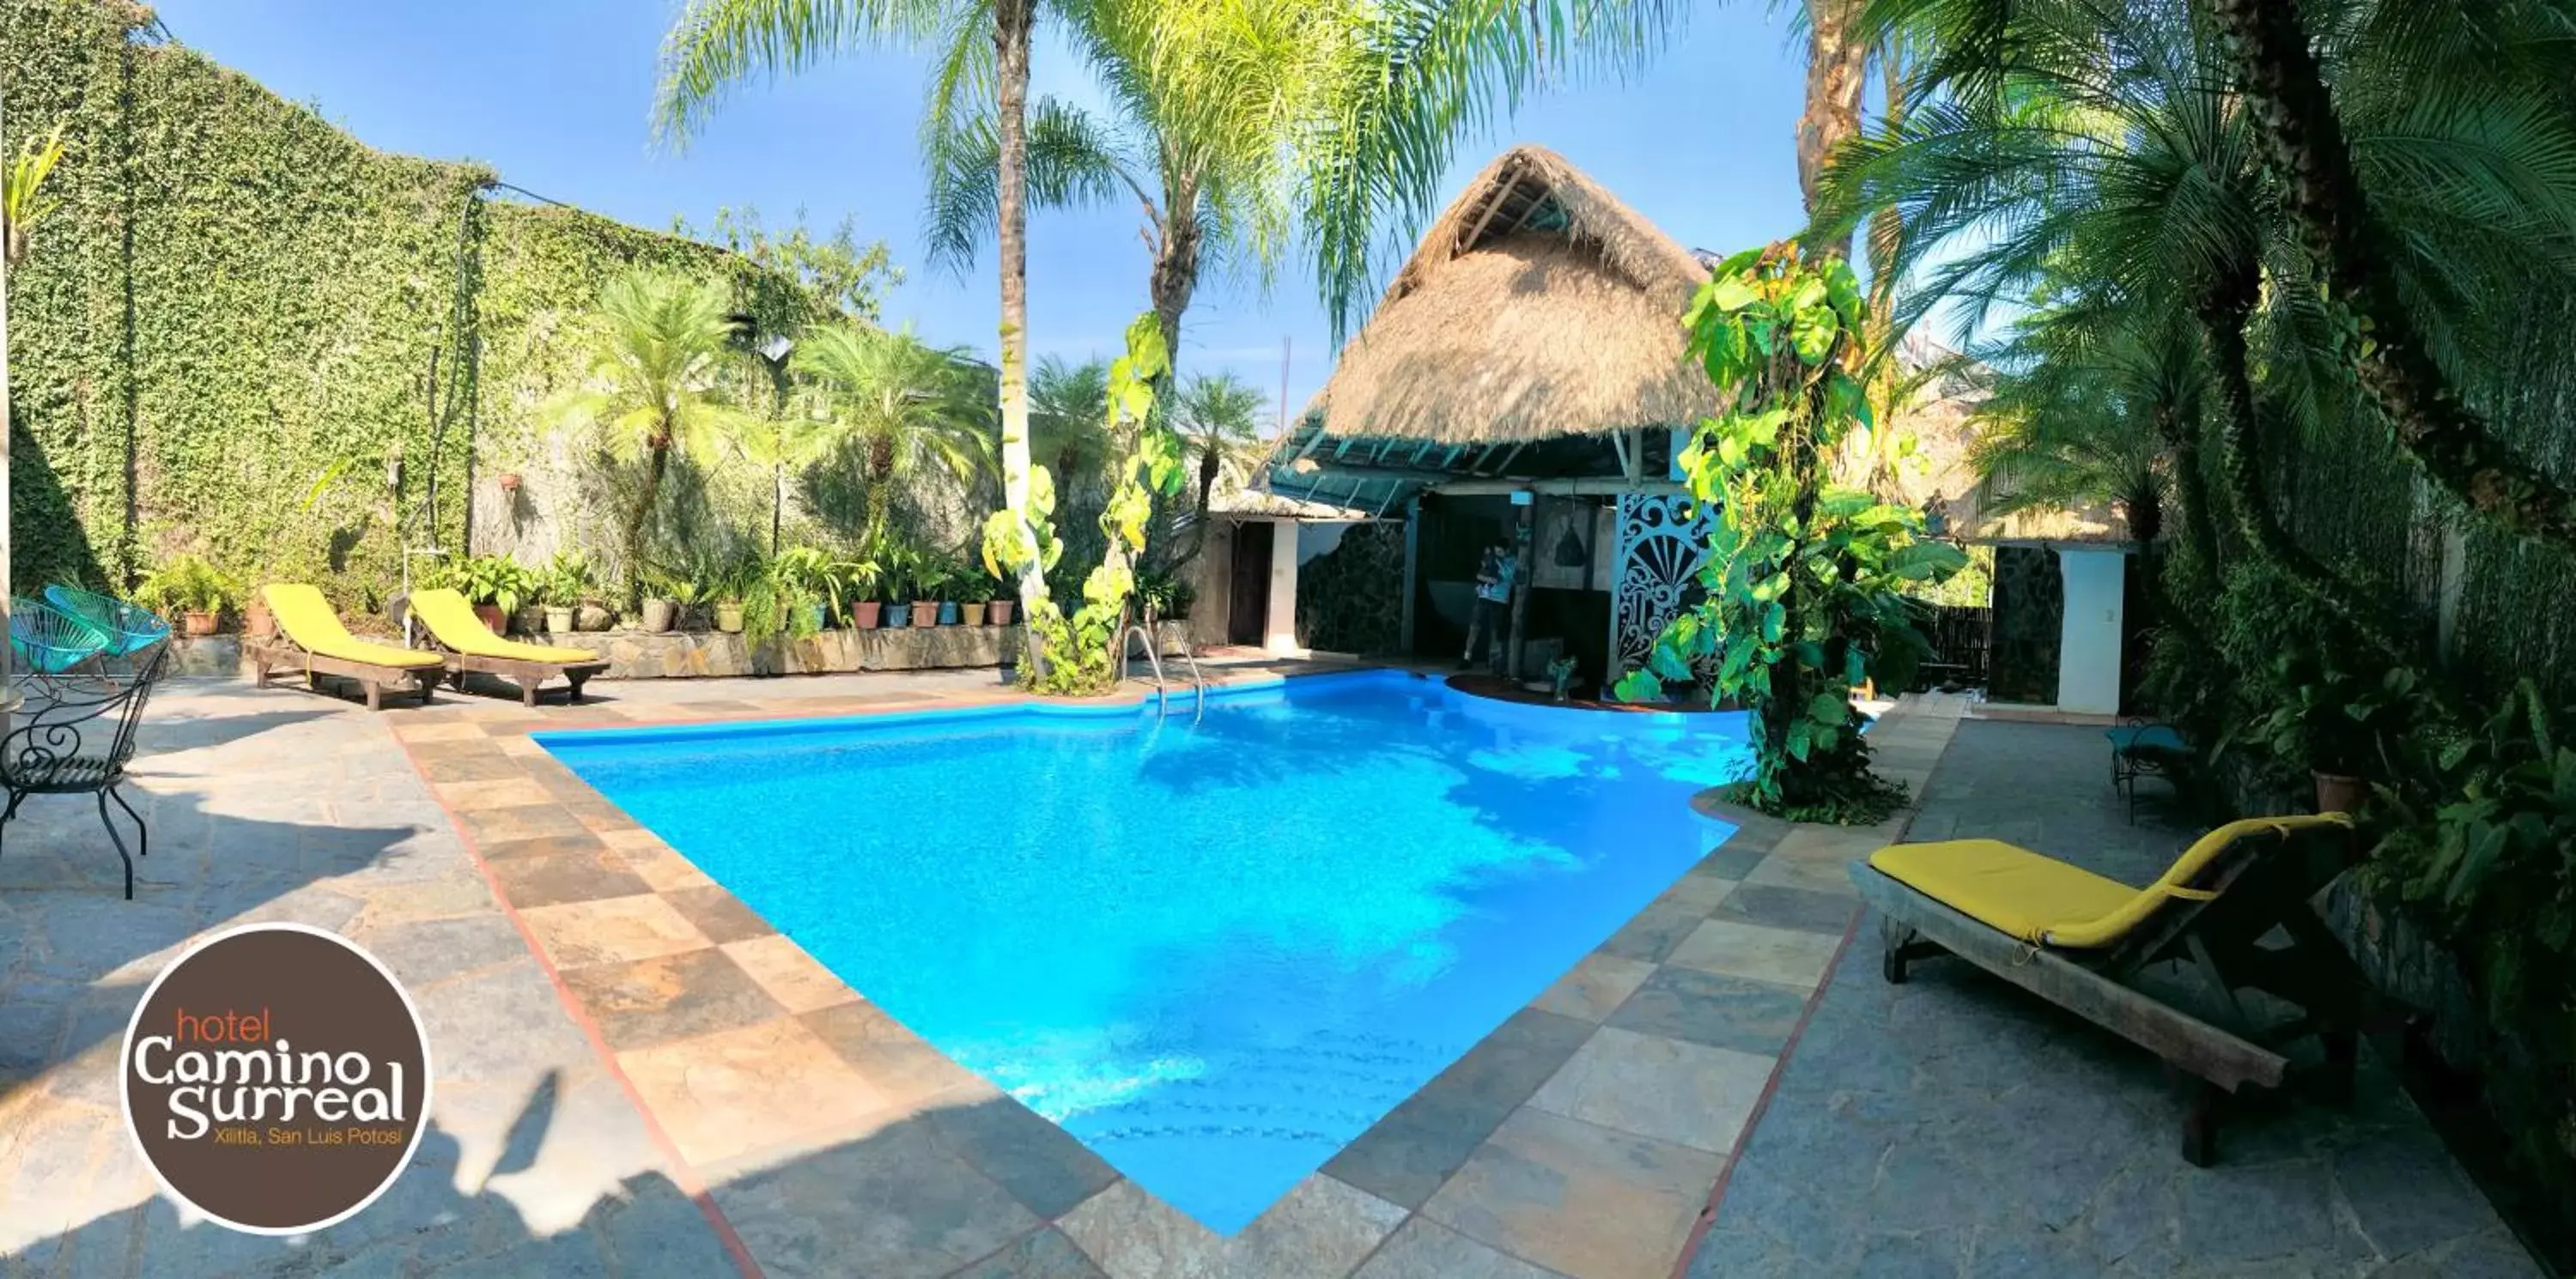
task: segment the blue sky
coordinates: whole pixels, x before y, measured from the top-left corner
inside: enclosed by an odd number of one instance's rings
[[[964,280],[924,266],[919,227],[924,186],[913,139],[924,74],[920,58],[894,53],[859,54],[773,86],[747,85],[684,154],[656,148],[648,124],[659,40],[677,5],[645,0],[160,0],[156,9],[177,39],[327,116],[378,149],[488,163],[518,187],[657,229],[679,214],[703,225],[719,206],[756,206],[774,227],[801,209],[820,228],[852,215],[863,237],[884,237],[909,279],[886,300],[889,323],[912,322],[927,339],[992,352],[999,303],[987,255]],[[1792,148],[1804,53],[1767,3],[1701,0],[1670,48],[1626,82],[1567,87],[1538,98],[1458,150],[1451,191],[1506,146],[1525,140],[1555,148],[1686,244],[1727,251],[1781,237],[1801,222]],[[1037,355],[1113,353],[1127,320],[1146,307],[1147,254],[1132,212],[1036,213],[1030,251],[1031,342]],[[1229,368],[1276,398],[1283,336],[1293,343],[1288,400],[1302,406],[1329,370],[1329,329],[1303,263],[1288,263],[1266,297],[1249,279],[1206,281],[1185,321],[1184,372]],[[1042,45],[1034,61],[1038,91],[1087,97],[1078,67]]]

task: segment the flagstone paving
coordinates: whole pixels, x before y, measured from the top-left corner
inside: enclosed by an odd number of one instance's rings
[[[0,1148],[0,1275],[483,1274],[995,1276],[1408,1275],[1662,1279],[1673,1272],[1857,904],[1825,870],[1894,830],[1816,833],[1754,820],[1599,950],[1237,1236],[1222,1239],[1123,1179],[1073,1139],[912,1035],[530,742],[531,729],[964,705],[1009,695],[982,676],[596,685],[597,703],[535,709],[471,696],[374,715],[322,696],[220,683],[178,683],[156,702],[139,771],[156,840],[134,903],[117,900],[107,860],[72,805],[31,803],[0,856],[0,1032]],[[154,1192],[115,1120],[116,1037],[143,983],[194,936],[262,918],[292,918],[349,933],[388,961],[429,1022],[437,1082],[433,1129],[419,1161],[378,1205],[320,1236],[271,1241],[186,1222]],[[1919,786],[1956,721],[1949,714],[1894,714],[1877,731],[1893,770]]]
[[[2347,1111],[2289,1098],[2251,1109],[2222,1131],[2219,1165],[2197,1170],[2179,1158],[2178,1102],[2152,1056],[1956,960],[1921,960],[1901,987],[1881,980],[1872,919],[1831,978],[1757,1128],[1739,1156],[1709,1232],[1687,1267],[1692,1279],[1812,1275],[2009,1276],[2347,1276],[2533,1279],[2538,1273],[2382,1066],[2365,1056],[2355,1104]],[[1998,836],[2136,883],[2151,880],[2196,833],[2157,825],[2148,805],[2134,827],[2109,787],[2107,745],[2098,728],[1974,721],[1960,726],[1911,826],[1912,839]]]

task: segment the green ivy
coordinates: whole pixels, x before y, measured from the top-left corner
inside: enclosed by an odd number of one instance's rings
[[[534,455],[537,408],[574,373],[563,327],[596,303],[599,282],[635,262],[727,277],[743,311],[768,332],[792,328],[835,307],[787,274],[703,243],[634,229],[581,211],[499,198],[488,169],[381,154],[244,77],[157,36],[145,9],[109,0],[0,0],[0,78],[10,86],[9,124],[38,133],[60,126],[67,153],[47,188],[64,203],[38,230],[30,260],[10,274],[14,578],[24,585],[61,580],[123,588],[165,557],[197,552],[242,580],[316,580],[347,606],[373,607],[400,577],[404,544],[459,548],[467,541],[468,475]]]

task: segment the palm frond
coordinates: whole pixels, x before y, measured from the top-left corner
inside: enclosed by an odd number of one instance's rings
[[[690,0],[663,40],[653,117],[657,134],[671,145],[683,145],[736,85],[757,75],[772,78],[802,71],[820,62],[861,48],[912,43],[931,35],[954,6],[935,0]]]

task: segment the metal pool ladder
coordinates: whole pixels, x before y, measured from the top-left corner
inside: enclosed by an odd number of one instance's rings
[[[1153,674],[1158,696],[1158,715],[1168,715],[1169,687],[1159,660],[1158,647],[1151,632],[1144,625],[1130,625],[1122,637],[1122,679],[1125,674],[1125,667],[1132,657],[1131,642],[1141,639]],[[1188,667],[1195,692],[1193,723],[1203,716],[1206,684],[1193,655],[1185,645],[1181,654]]]

